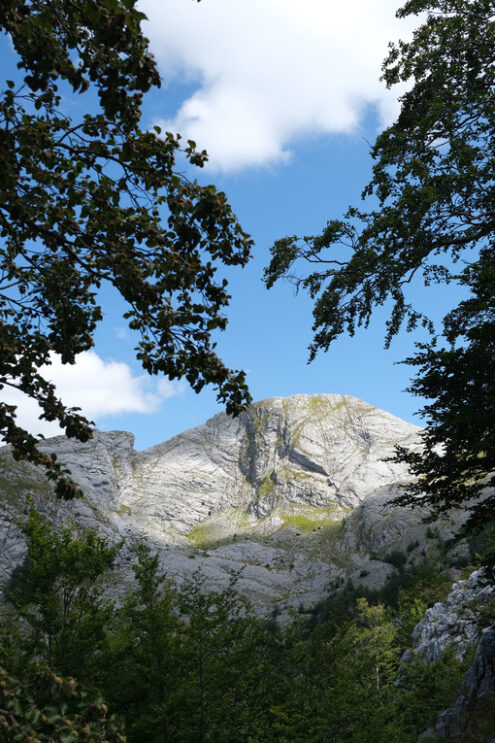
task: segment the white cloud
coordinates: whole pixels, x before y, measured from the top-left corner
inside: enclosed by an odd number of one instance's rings
[[[81,407],[83,415],[96,422],[104,416],[128,413],[139,413],[148,414],[156,412],[164,400],[183,391],[184,386],[166,379],[150,378],[147,374],[134,376],[129,366],[121,362],[103,360],[93,350],[79,354],[74,365],[62,364],[58,356],[52,356],[52,365],[41,367],[40,373],[55,384],[60,397],[66,406]],[[57,423],[38,419],[41,411],[35,401],[17,390],[6,387],[2,391],[2,400],[8,404],[17,405],[17,422],[35,435],[41,433],[47,437],[63,433]]]
[[[166,82],[175,79],[197,82],[198,88],[177,111],[165,111],[158,123],[168,130],[177,131],[209,150],[213,168],[227,171],[284,160],[290,156],[290,144],[303,135],[347,133],[357,129],[367,104],[377,105],[383,124],[392,122],[397,112],[397,91],[388,91],[379,79],[388,41],[408,37],[415,21],[397,21],[394,13],[402,3],[396,0],[349,0],[345,2],[326,0],[204,0],[199,4],[190,0],[170,0],[160,3],[155,0],[141,0],[140,7],[150,18],[144,29],[148,36]]]
[[[114,331],[117,338],[121,339],[119,340],[129,341],[130,337],[130,333],[128,328],[124,327],[116,327]]]

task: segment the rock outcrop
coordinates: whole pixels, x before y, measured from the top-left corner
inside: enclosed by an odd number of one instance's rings
[[[495,625],[482,630],[481,638],[476,650],[473,661],[467,672],[463,685],[462,692],[451,707],[441,713],[437,719],[434,728],[427,733],[430,737],[434,736],[438,740],[462,740],[467,730],[472,724],[473,717],[478,716],[485,717],[485,713],[495,708]],[[490,743],[495,740],[489,733]],[[478,736],[478,742],[482,743],[482,738]],[[495,734],[495,726],[491,732]],[[485,735],[483,740],[489,740]],[[425,741],[426,736],[422,736]]]
[[[492,582],[487,581],[483,569],[472,573],[468,579],[454,583],[450,593],[445,602],[439,602],[427,610],[424,618],[416,627],[413,633],[414,646],[403,655],[401,662],[406,665],[415,662],[437,662],[445,650],[451,650],[458,660],[463,660],[467,650],[475,648],[474,658],[467,672],[459,695],[452,706],[440,713],[434,725],[419,737],[418,743],[449,740],[453,741],[476,740],[480,743],[491,742],[491,734],[483,735],[479,732],[473,738],[470,731],[478,715],[485,720],[487,710],[495,709],[495,625],[493,621],[495,614],[495,588]]]
[[[415,657],[427,662],[437,662],[445,649],[451,649],[458,660],[463,659],[467,649],[475,645],[480,641],[482,628],[479,621],[483,611],[492,607],[495,612],[495,586],[483,580],[483,571],[479,570],[472,573],[467,580],[455,582],[447,599],[444,603],[439,602],[427,610],[423,619],[416,627],[413,633],[414,644],[412,650],[406,652],[402,659],[402,663],[408,663]]]

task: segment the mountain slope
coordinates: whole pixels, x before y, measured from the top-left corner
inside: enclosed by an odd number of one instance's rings
[[[404,478],[405,470],[399,466],[383,462],[384,457],[392,455],[394,444],[412,442],[418,429],[353,397],[337,395],[297,395],[286,399],[274,398],[257,403],[235,420],[221,414],[212,417],[207,423],[137,455],[134,460],[132,484],[123,491],[122,502],[128,507],[137,510],[139,519],[159,520],[180,534],[185,534],[212,515],[238,508],[259,520],[267,517],[280,507],[307,505],[316,508],[355,507],[375,490]]]
[[[179,579],[201,565],[209,587],[224,587],[233,571],[243,569],[237,586],[260,605],[310,603],[319,599],[335,581],[349,578],[379,585],[394,568],[386,560],[387,553],[416,541],[426,547],[421,512],[392,508],[386,504],[408,476],[404,466],[386,461],[393,453],[394,445],[418,446],[418,428],[352,397],[339,395],[296,395],[289,398],[274,398],[256,403],[235,420],[222,413],[164,443],[141,452],[134,451],[132,435],[124,432],[96,433],[92,441],[84,443],[57,437],[41,444],[69,466],[85,497],[68,504],[55,501],[43,473],[26,463],[13,461],[7,446],[0,450],[0,569],[6,575],[23,556],[23,539],[16,524],[23,511],[26,494],[32,497],[40,509],[57,521],[68,517],[76,527],[96,526],[111,539],[148,540],[163,556],[164,567]],[[128,555],[122,551],[122,577],[128,573]]]

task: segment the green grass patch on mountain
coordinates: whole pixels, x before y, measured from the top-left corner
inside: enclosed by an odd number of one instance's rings
[[[273,491],[275,487],[276,482],[272,479],[272,475],[273,471],[268,475],[266,476],[259,487],[257,492],[258,496],[266,496],[270,495]]]
[[[340,525],[342,520],[353,509],[347,509],[337,506],[333,508],[320,508],[307,506],[309,507],[299,508],[292,513],[282,512],[279,515],[283,522],[281,528],[290,528],[295,529],[302,534],[307,534],[328,528],[334,528]]]

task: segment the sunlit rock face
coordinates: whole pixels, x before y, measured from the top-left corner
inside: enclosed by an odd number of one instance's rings
[[[0,450],[0,569],[5,576],[22,557],[25,543],[16,525],[28,494],[53,521],[69,519],[74,528],[96,526],[111,539],[146,540],[162,554],[164,569],[179,580],[200,566],[207,579],[205,584],[214,589],[226,586],[233,571],[242,570],[237,587],[261,606],[308,605],[323,597],[337,582],[348,579],[370,585],[380,585],[395,568],[385,559],[389,552],[418,543],[417,549],[428,549],[421,513],[392,508],[387,503],[409,477],[404,466],[386,460],[393,455],[395,445],[418,447],[418,428],[353,397],[338,395],[297,395],[287,398],[273,398],[256,403],[236,419],[220,414],[164,443],[141,452],[134,451],[132,435],[124,432],[97,433],[87,444],[57,437],[41,445],[68,465],[85,496],[68,504],[56,501],[43,474],[29,464],[12,461],[8,447]],[[122,572],[126,571],[126,549],[122,551]],[[416,547],[407,553],[414,561]]]
[[[191,529],[225,512],[240,509],[251,524],[275,517],[279,508],[292,510],[302,506],[317,509],[354,508],[377,489],[399,481],[407,476],[403,467],[383,460],[393,454],[394,445],[412,443],[419,429],[352,397],[337,395],[297,395],[286,399],[274,398],[257,403],[235,420],[221,413],[203,425],[185,432],[167,442],[137,454],[134,459],[132,484],[122,493],[122,503],[135,511],[141,521],[170,527],[180,534],[188,534]]]

